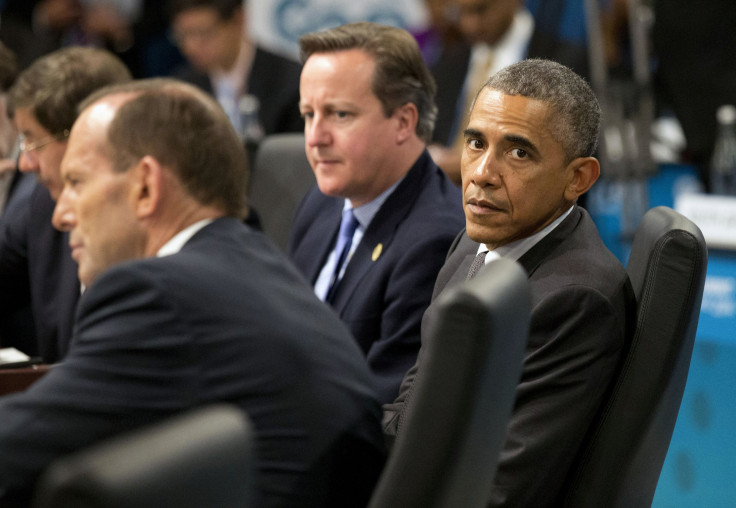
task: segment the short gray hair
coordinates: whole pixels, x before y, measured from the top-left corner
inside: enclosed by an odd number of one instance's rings
[[[556,62],[542,59],[527,59],[504,68],[489,78],[482,89],[487,88],[499,91],[507,95],[519,95],[544,102],[550,106],[551,116],[550,131],[557,141],[561,143],[568,163],[576,158],[593,156],[597,148],[600,126],[601,110],[595,94],[589,84],[572,70]]]

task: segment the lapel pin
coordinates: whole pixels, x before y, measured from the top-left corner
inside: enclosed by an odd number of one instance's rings
[[[380,244],[377,244],[372,253],[372,261],[375,262],[380,256],[382,252],[383,247],[382,243],[378,243]]]

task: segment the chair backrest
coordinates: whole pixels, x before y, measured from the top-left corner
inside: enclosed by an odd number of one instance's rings
[[[565,505],[570,507],[609,506],[631,507],[650,506],[673,431],[687,378],[703,293],[707,263],[707,251],[702,234],[696,225],[682,215],[667,207],[656,207],[646,213],[635,234],[627,269],[637,300],[637,322],[634,336],[610,395],[589,434],[583,450],[576,462],[567,487]]]
[[[370,508],[484,507],[487,502],[513,404],[528,339],[531,299],[527,274],[515,261],[501,259],[490,263],[472,280],[444,292],[435,303],[437,313],[424,343],[421,366],[417,374],[413,396],[407,402],[406,420],[398,435],[370,503]]]
[[[82,451],[57,460],[47,470],[37,484],[33,507],[38,508],[156,508],[166,507],[189,508],[230,508],[247,506],[252,492],[253,437],[251,424],[244,412],[233,406],[215,405],[196,410],[104,442]]]
[[[305,153],[304,135],[300,133],[290,133],[288,134],[276,134],[266,137],[259,146],[252,171],[249,195],[249,203],[257,212],[264,233],[282,249],[286,250],[293,217],[297,207],[306,193],[317,182]]]

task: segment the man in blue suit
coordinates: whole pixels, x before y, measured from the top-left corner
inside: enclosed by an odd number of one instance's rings
[[[434,163],[426,150],[436,115],[434,82],[424,63],[415,40],[405,30],[369,23],[354,23],[323,32],[308,34],[300,39],[303,67],[300,83],[300,109],[305,120],[306,153],[317,179],[317,187],[309,192],[295,214],[288,251],[322,300],[329,302],[352,331],[378,383],[381,402],[393,401],[405,372],[413,365],[420,345],[420,319],[430,300],[434,281],[454,237],[464,226],[460,192]]]
[[[222,109],[202,91],[175,80],[153,80],[116,86],[89,98],[73,128],[62,164],[63,189],[54,212],[54,226],[69,232],[69,242],[85,291],[80,300],[69,356],[27,391],[0,399],[0,505],[4,495],[23,499],[41,470],[52,460],[106,438],[212,402],[228,402],[246,411],[254,423],[256,439],[256,487],[259,507],[364,506],[382,466],[384,445],[379,423],[381,412],[373,391],[370,373],[344,324],[318,300],[293,266],[264,236],[240,222],[245,211],[244,192],[248,176],[243,147]]]

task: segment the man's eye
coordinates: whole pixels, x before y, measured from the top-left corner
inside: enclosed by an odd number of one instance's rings
[[[467,144],[468,142],[468,146],[472,149],[482,149],[483,145],[482,141],[476,138],[469,138]]]
[[[342,119],[346,118],[350,116],[350,113],[346,111],[335,111],[335,116],[340,119]]]
[[[518,148],[514,148],[513,150],[512,148],[512,155],[517,158],[527,158],[528,156],[528,152],[526,152],[526,150]]]
[[[313,118],[314,114],[313,112],[302,112],[301,114],[302,118],[309,118],[309,119]]]

